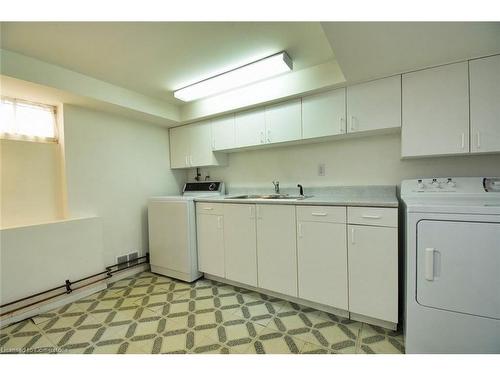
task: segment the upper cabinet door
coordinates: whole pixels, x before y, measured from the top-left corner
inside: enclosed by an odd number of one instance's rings
[[[346,132],[346,88],[335,90],[305,97],[302,100],[302,139],[312,138],[342,134]]]
[[[265,143],[265,111],[262,109],[258,109],[235,114],[235,135],[236,147],[245,147],[257,145]]]
[[[170,164],[171,168],[185,168],[189,167],[190,143],[190,129],[186,126],[182,126],[169,129],[170,145]]]
[[[349,133],[363,131],[392,128],[396,128],[401,126],[401,77],[400,75],[355,85],[347,88],[347,130]]]
[[[187,126],[190,128],[191,144],[191,151],[189,157],[189,162],[190,166],[201,166],[218,164],[213,160],[215,159],[214,155],[212,151],[210,122],[207,121]]]
[[[496,152],[500,151],[500,55],[470,61],[470,100],[471,142],[471,152],[477,153],[482,152]]]
[[[266,127],[266,143],[276,143],[301,139],[301,100],[299,99],[266,107],[265,111]]]
[[[402,131],[402,157],[469,153],[469,105],[468,66],[467,62],[462,62],[404,74],[402,80],[402,115],[403,120]]]
[[[214,151],[219,150],[223,150],[230,149],[235,147],[235,121],[234,114],[212,120],[211,124],[212,132],[212,148]]]

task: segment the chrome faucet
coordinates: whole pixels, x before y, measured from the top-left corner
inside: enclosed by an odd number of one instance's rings
[[[274,189],[276,194],[280,194],[280,192],[279,181],[272,181],[273,185],[274,185]]]

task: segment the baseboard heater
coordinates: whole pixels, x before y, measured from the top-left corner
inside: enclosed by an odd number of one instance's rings
[[[28,308],[64,295],[66,295],[78,290],[111,278],[115,273],[123,271],[127,269],[139,266],[143,264],[149,264],[149,253],[146,253],[146,255],[141,257],[136,258],[131,261],[124,262],[105,267],[105,271],[73,281],[66,280],[63,285],[34,294],[5,304],[0,305],[0,311],[10,306],[17,306],[8,311],[0,313],[0,317]],[[36,299],[36,301],[31,300]]]

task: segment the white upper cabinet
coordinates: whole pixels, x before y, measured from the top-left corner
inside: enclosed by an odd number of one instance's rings
[[[266,107],[265,111],[266,127],[266,143],[276,143],[297,140],[301,138],[301,100],[299,99]]]
[[[213,119],[211,123],[212,135],[212,147],[213,151],[230,149],[235,147],[235,118],[234,113],[230,115],[219,118]]]
[[[401,126],[401,76],[399,75],[355,85],[347,88],[347,133],[357,132],[391,128],[397,128]]]
[[[414,72],[402,75],[402,116],[403,120],[402,129],[402,157],[415,156],[456,154],[469,153],[469,97],[468,62],[462,62]]]
[[[475,153],[484,152],[496,152],[500,151],[500,55],[470,61],[469,65],[470,73],[470,118],[471,152]]]
[[[265,143],[265,111],[261,107],[260,109],[237,113],[235,116],[235,139],[236,147],[244,147],[253,146]]]
[[[170,162],[171,168],[189,168],[190,142],[190,129],[186,126],[182,126],[169,129],[170,149]]]
[[[171,168],[187,168],[205,166],[217,166],[227,164],[227,155],[223,154],[214,154],[212,147],[212,139],[210,122],[201,122],[193,124],[170,129],[170,160]]]
[[[305,97],[302,100],[302,138],[304,139],[321,137],[342,134],[346,133],[346,88],[326,92]]]
[[[244,147],[298,140],[301,138],[301,100],[298,99],[255,110],[235,114],[235,147]]]

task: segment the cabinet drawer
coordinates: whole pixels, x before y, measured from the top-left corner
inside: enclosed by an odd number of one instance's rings
[[[319,206],[297,206],[297,221],[304,221],[325,222],[346,223],[346,207]]]
[[[200,203],[196,203],[196,210],[197,214],[204,214],[219,215],[223,215],[223,204],[219,203],[198,202]]]
[[[384,208],[362,207],[348,207],[347,211],[348,215],[348,223],[353,224],[369,225],[391,227],[398,227],[398,208]]]

